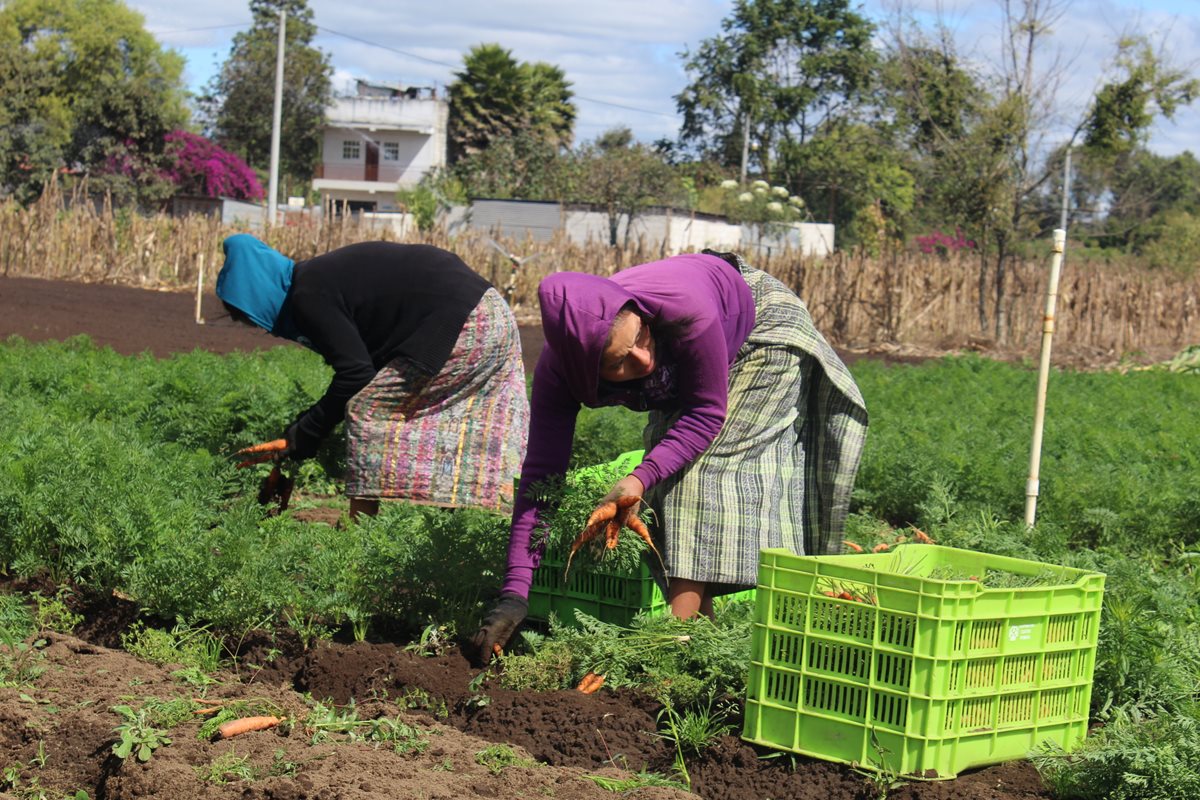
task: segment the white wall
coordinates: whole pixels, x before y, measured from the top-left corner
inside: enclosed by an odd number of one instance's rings
[[[834,225],[822,223],[794,223],[789,226],[774,226],[762,232],[756,226],[744,226],[705,216],[696,216],[686,213],[656,211],[634,217],[629,241],[641,240],[651,245],[662,244],[667,253],[708,248],[727,251],[736,250],[760,253],[789,248],[811,255],[827,255],[834,250]],[[606,212],[571,208],[564,212],[558,204],[522,201],[477,199],[473,201],[470,211],[455,220],[455,224],[498,231],[504,235],[519,238],[528,235],[537,240],[549,240],[561,226],[572,241],[583,243],[590,241],[608,244],[610,240],[608,216]],[[617,242],[624,243],[627,224],[623,214],[618,223]]]

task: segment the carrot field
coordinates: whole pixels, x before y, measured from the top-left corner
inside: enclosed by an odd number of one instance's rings
[[[330,373],[316,356],[292,347],[219,355],[198,351],[165,358],[119,355],[82,339],[37,345],[12,338],[0,351],[0,564],[0,791],[14,797],[462,797],[646,797],[951,798],[1175,798],[1200,796],[1200,618],[1199,427],[1200,385],[1186,358],[1150,369],[1053,373],[1050,382],[1038,522],[1030,531],[1021,523],[1036,373],[1028,366],[963,355],[907,365],[860,359],[852,367],[872,417],[846,538],[868,550],[919,530],[939,544],[1104,572],[1107,578],[1086,744],[1070,753],[1038,746],[1022,760],[941,781],[832,764],[741,742],[753,604],[725,603],[713,622],[644,617],[620,626],[585,617],[528,627],[511,652],[487,671],[472,670],[459,652],[500,583],[508,521],[494,514],[394,504],[377,518],[352,525],[341,490],[342,444],[339,433],[301,468],[289,511],[271,516],[254,498],[269,465],[238,470],[234,450],[272,438],[322,391]],[[640,415],[612,409],[584,413],[576,436],[574,466],[598,465],[641,446]],[[552,557],[560,559],[608,474],[590,469],[548,488],[560,511],[546,521]],[[213,738],[224,721],[271,716],[275,724],[229,738]],[[640,541],[626,532],[617,557],[636,564]],[[598,692],[574,691],[589,672],[606,676]],[[585,550],[571,570],[589,568]]]

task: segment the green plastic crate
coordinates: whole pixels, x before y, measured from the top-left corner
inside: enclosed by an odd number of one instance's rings
[[[660,613],[668,607],[645,562],[640,563],[637,573],[623,573],[604,571],[573,564],[568,581],[563,583],[563,563],[545,561],[535,570],[529,598],[528,618],[545,622],[552,611],[561,622],[576,626],[575,610],[578,609],[604,622],[627,626],[639,612]]]
[[[777,548],[761,551],[743,738],[754,743],[868,769],[924,778],[952,778],[965,769],[1022,758],[1037,744],[1047,739],[1069,749],[1086,736],[1105,575],[1099,573],[945,547],[909,544],[881,554],[804,557]],[[985,577],[993,570],[1018,576],[1050,576],[1034,587],[989,588],[969,576]],[[959,577],[944,581],[930,575]]]

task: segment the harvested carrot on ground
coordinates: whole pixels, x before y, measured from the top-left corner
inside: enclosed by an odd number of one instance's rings
[[[283,720],[274,716],[253,716],[226,722],[218,727],[217,738],[226,739],[249,732],[268,729],[279,724]]]
[[[863,553],[863,547],[854,542],[848,540],[843,542],[844,546],[854,552],[859,553]]]
[[[576,688],[580,693],[590,694],[595,692],[603,685],[605,680],[604,676],[589,671],[580,682]]]
[[[879,543],[872,548],[872,553],[878,553],[886,551],[889,549],[889,545],[886,543]]]

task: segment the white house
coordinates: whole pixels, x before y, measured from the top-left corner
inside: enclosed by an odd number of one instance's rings
[[[353,211],[397,211],[395,195],[398,188],[414,186],[427,172],[446,165],[448,102],[439,96],[435,87],[411,87],[358,80],[356,95],[336,97],[328,110],[323,139],[322,160],[312,185],[325,202],[335,201],[339,212],[344,208]]]

